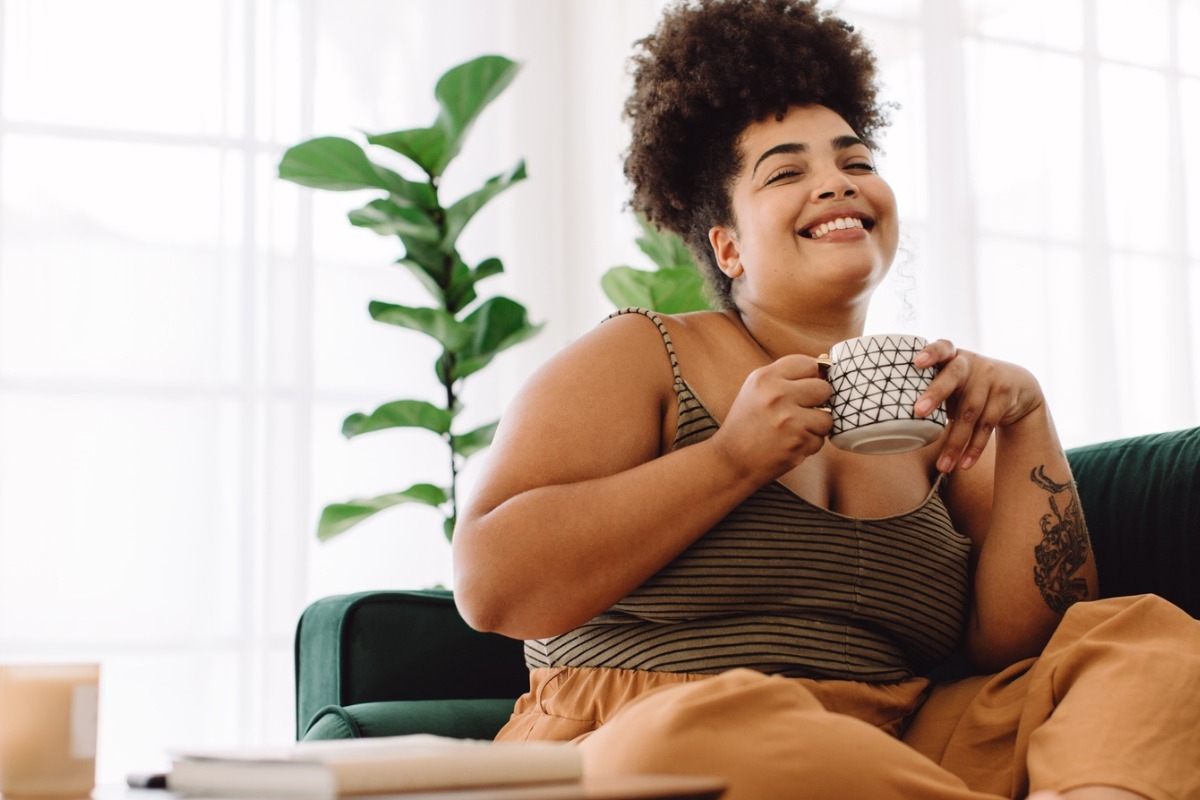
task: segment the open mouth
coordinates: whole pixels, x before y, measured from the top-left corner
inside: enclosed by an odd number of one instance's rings
[[[850,229],[863,229],[867,231],[872,230],[875,224],[874,219],[845,216],[832,219],[810,226],[799,231],[799,235],[803,237],[816,240],[821,238],[832,231]]]

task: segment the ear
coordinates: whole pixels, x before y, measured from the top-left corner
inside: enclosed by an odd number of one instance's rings
[[[740,251],[735,232],[724,226],[714,226],[709,233],[710,244],[713,250],[718,266],[725,275],[731,279],[739,277],[744,271],[740,261]]]

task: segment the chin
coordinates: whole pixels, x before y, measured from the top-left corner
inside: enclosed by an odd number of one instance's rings
[[[860,258],[846,259],[831,259],[823,265],[827,274],[834,278],[870,284],[872,287],[879,284],[886,276],[890,267],[890,263],[886,263],[879,259],[865,261]]]

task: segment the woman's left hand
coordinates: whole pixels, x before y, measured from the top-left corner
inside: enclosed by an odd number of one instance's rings
[[[918,417],[926,417],[944,401],[950,418],[937,463],[938,470],[947,474],[957,466],[967,470],[978,461],[995,428],[1014,424],[1044,404],[1044,395],[1035,377],[1025,368],[957,348],[949,341],[943,339],[931,343],[916,356],[914,363],[918,368],[938,367],[940,372],[915,405],[914,412]]]

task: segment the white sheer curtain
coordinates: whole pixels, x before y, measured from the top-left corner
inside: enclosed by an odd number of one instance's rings
[[[0,660],[98,659],[103,662],[101,778],[155,765],[167,745],[282,740],[292,735],[291,635],[306,602],[337,591],[450,584],[449,555],[432,514],[397,509],[324,546],[314,542],[314,518],[325,503],[431,479],[441,451],[416,433],[382,433],[346,443],[337,432],[346,413],[432,390],[431,354],[417,338],[369,321],[364,307],[371,298],[420,303],[419,289],[390,263],[399,255],[391,242],[350,227],[343,216],[360,198],[302,191],[273,177],[282,148],[311,136],[427,125],[435,112],[431,86],[443,69],[484,52],[500,52],[525,63],[515,85],[488,111],[446,181],[450,197],[526,157],[531,178],[481,213],[461,242],[469,259],[500,255],[510,271],[495,286],[525,303],[547,329],[468,385],[467,413],[482,421],[499,413],[529,370],[607,313],[598,277],[616,263],[642,264],[620,171],[625,64],[633,41],[651,30],[662,0],[110,0],[0,0]],[[877,45],[888,96],[900,103],[883,161],[907,222],[902,261],[880,293],[870,328],[915,331],[1025,364],[1043,380],[1067,444],[1192,425],[1200,419],[1200,364],[1195,317],[1200,308],[1200,157],[1200,67],[1200,5],[1194,0],[1146,0],[1132,16],[1117,0],[847,0],[840,8]]]

